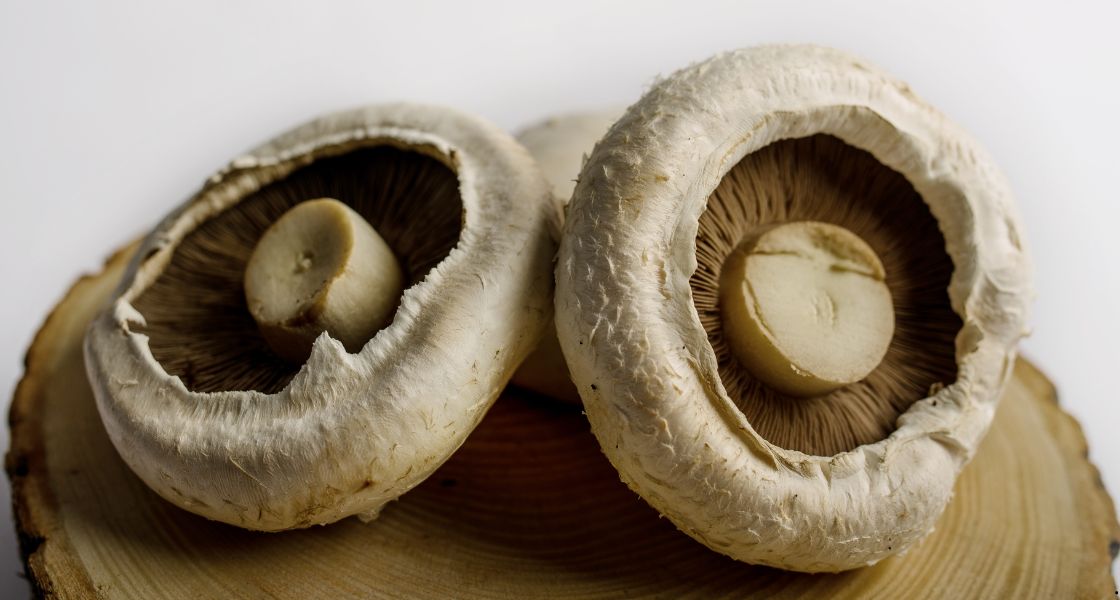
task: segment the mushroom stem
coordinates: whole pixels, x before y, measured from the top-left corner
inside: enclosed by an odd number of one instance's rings
[[[357,352],[379,330],[391,321],[403,289],[403,274],[395,256],[381,236],[357,213],[336,199],[322,198],[300,203],[286,212],[266,230],[254,249],[246,267],[244,285],[247,304],[264,337],[279,356],[293,362],[302,362],[309,356],[315,339],[324,332],[341,341],[348,351]]]
[[[720,307],[728,344],[736,357],[754,376],[781,392],[798,397],[817,396],[863,379],[880,364],[888,348],[895,328],[892,300],[880,259],[864,241],[847,229],[826,223],[805,221],[777,225],[746,236],[724,262],[720,278]]]

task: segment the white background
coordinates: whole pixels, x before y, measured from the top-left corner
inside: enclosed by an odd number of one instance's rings
[[[0,308],[0,396],[5,404],[21,372],[23,352],[46,313],[80,273],[96,270],[109,251],[145,230],[198,186],[205,176],[248,147],[321,112],[389,99],[437,102],[472,112],[512,129],[561,111],[631,103],[653,79],[718,51],[765,42],[812,42],[839,47],[865,56],[911,83],[916,92],[973,132],[1006,171],[1018,196],[1036,263],[1038,299],[1025,352],[1057,382],[1065,408],[1081,420],[1112,495],[1120,495],[1119,317],[1120,129],[1120,4],[1113,2],[863,2],[788,2],[772,5],[750,2],[619,3],[435,2],[352,2],[196,1],[175,6],[148,2],[0,2]],[[26,596],[8,505],[0,501],[0,591],[5,598]],[[8,497],[7,480],[2,479],[0,497]]]

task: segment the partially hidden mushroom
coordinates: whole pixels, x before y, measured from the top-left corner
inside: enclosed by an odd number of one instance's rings
[[[557,202],[565,206],[570,199],[578,176],[588,154],[622,113],[622,108],[583,112],[574,112],[551,117],[524,129],[517,136],[518,141],[528,150],[549,182]],[[537,349],[530,354],[515,373],[511,381],[514,384],[542,395],[574,404],[580,403],[580,397],[570,378],[555,332],[554,324],[549,323]],[[558,241],[560,233],[558,229],[554,233]]]
[[[955,480],[990,424],[1024,329],[1031,284],[1019,221],[1005,180],[978,144],[898,81],[862,60],[831,49],[806,46],[768,46],[722,54],[657,82],[594,149],[579,178],[569,209],[557,265],[556,322],[561,346],[597,440],[626,483],[689,536],[737,560],[806,572],[839,571],[867,565],[905,550],[930,532],[952,495]]]
[[[331,114],[296,128],[233,161],[148,236],[125,275],[116,298],[92,324],[86,338],[87,369],[105,428],[122,458],[145,483],[170,502],[208,518],[251,529],[272,531],[329,523],[354,514],[367,519],[427,477],[462,444],[551,321],[552,263],[556,246],[549,233],[560,211],[528,153],[505,133],[477,119],[441,108],[397,103]]]

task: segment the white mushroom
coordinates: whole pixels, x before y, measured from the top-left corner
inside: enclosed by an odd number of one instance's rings
[[[209,518],[256,530],[279,530],[329,523],[356,513],[367,519],[428,476],[462,444],[551,320],[551,266],[555,250],[548,229],[559,209],[530,157],[512,138],[492,126],[443,108],[390,104],[334,114],[296,128],[231,163],[149,236],[125,276],[118,296],[90,328],[86,341],[87,368],[106,430],[121,456],[144,482],[170,502]],[[275,307],[306,295],[323,300],[319,309],[292,313],[314,323],[309,331],[296,326],[295,363],[279,358],[261,332],[286,319]],[[307,335],[316,335],[306,362],[299,360]],[[348,205],[342,210],[335,202],[301,203],[331,197]],[[304,264],[298,255],[307,249],[319,253]],[[407,289],[397,294],[397,267]]]
[[[578,175],[588,154],[622,113],[621,107],[596,111],[571,113],[549,118],[520,132],[516,138],[530,153],[551,185],[553,194],[559,203],[566,205],[570,198]],[[555,332],[555,325],[550,322],[538,347],[522,364],[511,379],[512,383],[541,394],[576,404],[580,402],[579,395],[571,381]],[[559,240],[559,230],[555,235]]]
[[[904,550],[929,533],[952,494],[954,481],[987,429],[1014,359],[1030,296],[1029,266],[1007,184],[978,144],[900,83],[864,61],[834,50],[802,46],[771,46],[725,53],[661,80],[613,127],[587,160],[570,205],[557,265],[557,329],[565,357],[600,445],[627,484],[685,532],[709,547],[740,560],[800,571],[838,571],[867,565]],[[861,237],[881,260],[896,322],[884,360],[863,380],[808,399],[790,396],[758,380],[729,347],[719,292],[724,261],[744,240],[778,223],[824,221]],[[851,345],[829,338],[829,352],[841,366],[861,363],[843,354],[863,344],[863,353],[874,355],[876,334],[862,331]],[[791,361],[807,348],[769,350],[749,341],[739,353],[778,354]],[[783,316],[774,323],[782,335],[804,336],[804,323]],[[833,289],[848,303],[874,288],[874,273],[865,291]],[[814,275],[809,287],[831,283]]]

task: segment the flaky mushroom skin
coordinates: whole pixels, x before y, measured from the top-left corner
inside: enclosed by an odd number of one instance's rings
[[[446,109],[412,105],[385,105],[337,113],[303,125],[235,160],[147,238],[124,278],[117,298],[89,328],[85,348],[88,373],[106,429],[121,456],[148,485],[172,503],[208,518],[256,530],[281,530],[329,523],[353,514],[371,518],[386,504],[421,482],[459,447],[491,405],[519,362],[536,344],[551,315],[551,268],[555,247],[546,227],[557,211],[546,182],[525,150],[506,134],[488,124]],[[131,331],[145,319],[131,304],[159,274],[180,241],[197,226],[254,191],[321,156],[382,143],[423,151],[451,165],[459,178],[464,221],[457,245],[423,280],[406,290],[393,321],[354,355],[326,334],[319,337],[307,362],[284,390],[272,395],[251,391],[192,393],[153,358],[145,336]]]
[[[621,106],[597,111],[570,113],[549,118],[518,133],[517,139],[529,152],[550,184],[557,204],[563,206],[568,203],[584,160],[591,152],[594,146],[623,112]],[[550,321],[539,345],[526,359],[512,377],[511,382],[540,394],[578,405],[582,401],[572,382],[556,336],[554,323]],[[561,223],[557,221],[554,235],[559,240]]]
[[[1030,293],[1029,262],[1021,242],[1019,222],[1004,178],[974,141],[895,79],[859,59],[834,50],[803,46],[769,46],[722,54],[658,82],[622,119],[592,153],[574,192],[557,264],[557,327],[562,347],[597,438],[624,481],[683,531],[717,551],[743,561],[808,572],[839,571],[871,564],[906,549],[931,531],[952,493],[955,478],[988,428],[1022,334]],[[774,446],[759,436],[730,399],[718,375],[716,358],[692,302],[689,278],[696,268],[695,243],[699,217],[721,178],[745,156],[776,140],[828,133],[870,153],[911,181],[939,222],[954,269],[949,291],[952,308],[964,322],[956,341],[958,380],[911,406],[888,439],[833,456],[813,456]]]

